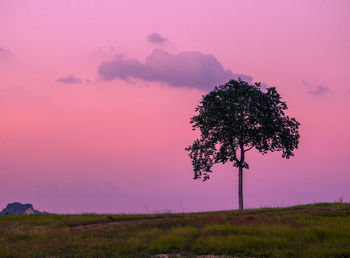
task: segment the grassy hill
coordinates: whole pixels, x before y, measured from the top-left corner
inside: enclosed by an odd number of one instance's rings
[[[0,257],[39,257],[46,256],[63,257],[67,256],[90,257],[128,257],[139,257],[163,254],[178,256],[219,255],[240,257],[246,256],[299,257],[350,257],[350,204],[335,203],[331,204],[324,203],[284,208],[269,208],[240,211],[227,211],[180,214],[128,215],[97,215],[93,214],[73,215],[14,215],[0,216]]]

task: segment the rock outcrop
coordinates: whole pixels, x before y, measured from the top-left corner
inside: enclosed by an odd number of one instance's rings
[[[32,204],[23,204],[19,202],[13,202],[15,203],[11,203],[7,204],[6,208],[3,209],[0,213],[0,215],[9,215],[26,214],[40,214],[42,213],[36,210],[35,210]]]

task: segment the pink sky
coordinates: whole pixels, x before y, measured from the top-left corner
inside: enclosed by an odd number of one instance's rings
[[[271,86],[275,86],[289,106],[288,114],[295,117],[301,124],[299,149],[290,160],[282,159],[280,153],[261,155],[254,152],[247,154],[251,170],[246,171],[244,181],[245,206],[249,208],[258,207],[295,205],[301,203],[333,201],[343,197],[344,201],[350,202],[350,88],[348,81],[350,62],[350,1],[219,1],[118,1],[0,1],[0,209],[10,202],[16,201],[32,203],[36,209],[52,212],[130,212],[199,211],[237,208],[237,169],[229,165],[216,165],[210,181],[193,181],[191,162],[184,149],[199,135],[191,130],[189,121],[202,95],[228,76],[245,75]],[[153,41],[148,36],[158,32]]]

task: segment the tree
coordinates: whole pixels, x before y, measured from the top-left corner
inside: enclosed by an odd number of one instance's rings
[[[243,169],[250,169],[245,159],[245,153],[253,148],[265,155],[267,152],[282,151],[282,158],[287,158],[294,156],[293,151],[298,148],[299,138],[299,134],[298,129],[300,124],[293,118],[288,117],[285,113],[287,107],[286,103],[282,100],[275,87],[270,87],[263,91],[259,82],[251,85],[240,79],[237,80],[231,80],[225,84],[214,88],[215,89],[203,96],[202,100],[195,110],[198,114],[192,117],[191,122],[193,130],[199,129],[201,134],[200,139],[195,140],[192,145],[186,147],[192,162],[194,173],[194,179],[208,180],[214,164],[221,163],[232,162],[234,167],[238,167],[238,193],[239,209],[243,209]]]

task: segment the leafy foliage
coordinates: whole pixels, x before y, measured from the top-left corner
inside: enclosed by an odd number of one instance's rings
[[[199,129],[201,134],[201,138],[194,141],[194,143],[186,148],[192,161],[194,172],[194,179],[200,178],[204,181],[209,179],[209,174],[213,165],[219,163],[233,162],[234,167],[249,168],[248,164],[244,160],[244,152],[254,148],[264,155],[269,151],[282,151],[282,158],[288,158],[294,155],[293,150],[298,148],[299,136],[298,130],[299,124],[295,118],[291,118],[285,115],[285,111],[287,107],[286,103],[282,100],[275,87],[267,88],[265,92],[261,89],[260,83],[256,83],[251,85],[244,81],[238,79],[238,81],[232,80],[223,85],[214,88],[214,90],[203,96],[202,100],[195,110],[198,114],[192,117],[191,122],[193,130]],[[240,148],[240,152],[239,158],[237,152]]]

